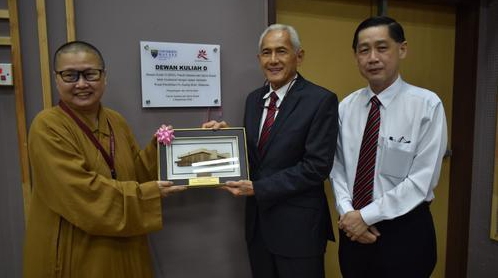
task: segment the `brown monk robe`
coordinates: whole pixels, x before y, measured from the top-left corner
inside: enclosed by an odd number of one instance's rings
[[[110,129],[107,123],[108,119],[115,137],[115,164],[117,175],[117,180],[112,179],[109,168],[101,154],[74,121],[59,106],[44,111],[36,117],[30,129],[29,148],[33,178],[33,192],[30,208],[25,246],[24,277],[153,277],[146,233],[162,227],[160,192],[155,181],[150,181],[157,178],[156,157],[156,149],[154,141],[141,151],[124,119],[117,113],[105,108],[100,109],[98,126],[85,119],[83,115],[77,114],[92,130],[103,146],[109,152]]]
[[[95,47],[85,42],[75,41],[63,45],[56,51],[54,61],[55,79],[60,99],[58,106],[40,112],[31,123],[28,143],[32,175],[32,196],[28,214],[24,252],[24,278],[51,278],[55,277],[74,278],[122,277],[145,278],[154,276],[146,233],[162,228],[161,198],[187,188],[173,185],[168,181],[157,181],[157,146],[154,138],[142,152],[139,147],[128,125],[120,114],[101,105],[100,101],[106,86],[105,64],[101,54]]]

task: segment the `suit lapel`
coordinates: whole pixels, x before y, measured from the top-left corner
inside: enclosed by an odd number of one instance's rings
[[[260,88],[255,101],[253,109],[249,109],[251,110],[246,112],[246,123],[247,123],[246,127],[247,131],[246,133],[250,138],[248,136],[248,147],[254,146],[255,151],[257,154],[257,147],[259,136],[259,129],[262,115],[264,107],[264,102],[263,95],[269,90],[268,86],[263,86],[265,87]],[[253,142],[253,144],[249,143]]]

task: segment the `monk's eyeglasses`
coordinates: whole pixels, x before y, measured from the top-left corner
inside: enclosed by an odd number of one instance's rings
[[[87,70],[80,71],[74,70],[70,70],[56,71],[56,74],[60,75],[61,78],[64,82],[69,83],[74,83],[78,81],[81,75],[87,81],[99,81],[101,78],[104,71],[104,69],[85,69]]]

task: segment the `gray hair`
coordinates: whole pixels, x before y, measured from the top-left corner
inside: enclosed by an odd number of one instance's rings
[[[259,50],[261,50],[263,39],[270,31],[285,31],[289,34],[291,42],[293,48],[296,52],[300,50],[301,48],[301,44],[297,32],[293,27],[289,25],[279,24],[272,24],[265,29],[261,35],[259,41]]]

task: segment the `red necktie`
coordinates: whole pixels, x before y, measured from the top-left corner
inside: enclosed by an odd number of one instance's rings
[[[270,93],[270,102],[268,107],[267,108],[267,112],[265,120],[262,128],[258,145],[258,150],[261,155],[263,154],[263,149],[269,137],[270,132],[275,118],[275,114],[277,110],[276,103],[279,98],[275,92]]]
[[[381,104],[377,97],[375,96],[370,99],[371,106],[364,132],[360,150],[360,151],[353,190],[353,206],[356,210],[360,209],[369,204],[372,200],[376,157],[380,123],[380,112],[379,107]]]

